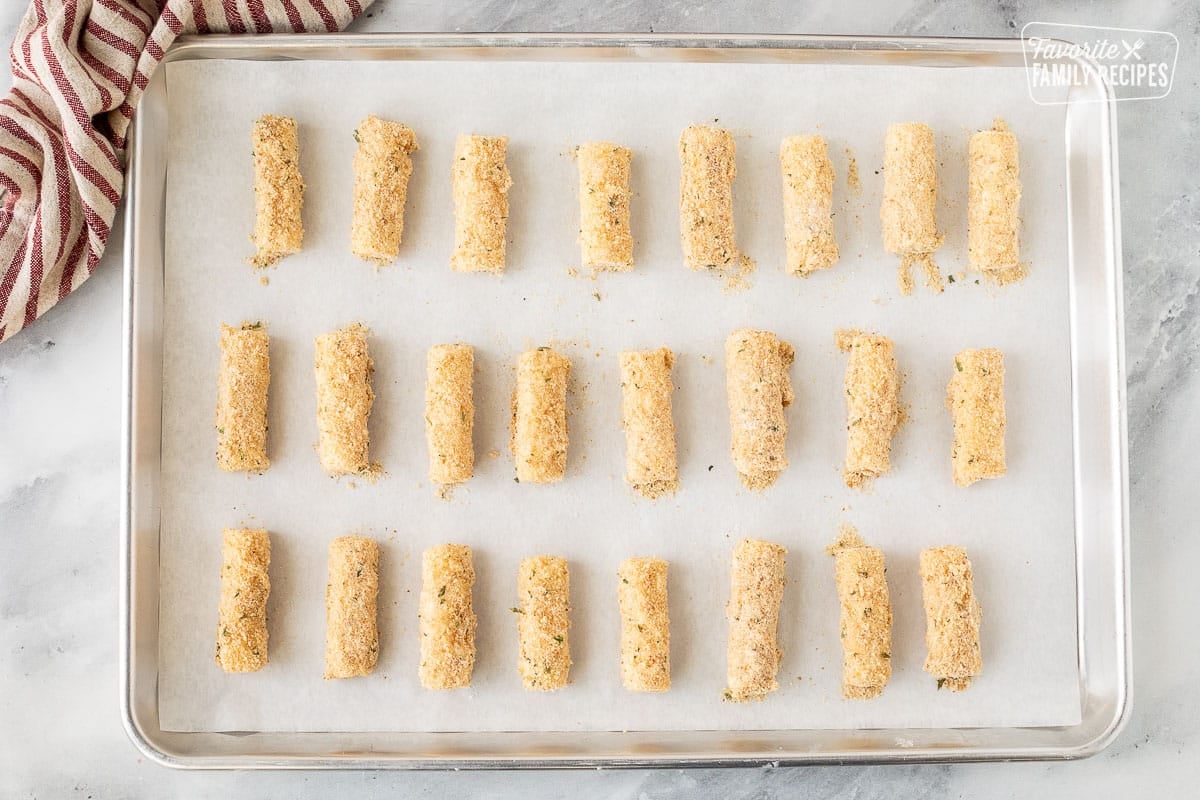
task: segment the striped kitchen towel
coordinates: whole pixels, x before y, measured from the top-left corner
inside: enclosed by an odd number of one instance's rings
[[[149,78],[173,40],[183,33],[333,32],[345,28],[373,0],[44,0],[32,0],[11,48],[12,88],[0,106],[0,343],[32,323],[86,280],[104,252],[123,188],[125,139],[134,110]]]

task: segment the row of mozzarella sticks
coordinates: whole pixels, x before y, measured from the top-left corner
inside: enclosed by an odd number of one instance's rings
[[[785,547],[772,542],[747,538],[737,543],[732,555],[725,699],[737,702],[763,698],[779,687],[777,676],[782,656],[776,637],[785,582]],[[840,603],[840,634],[843,650],[843,697],[868,700],[882,693],[892,674],[892,611],[882,550],[867,545],[848,525],[828,552],[835,558],[835,580]],[[472,597],[475,574],[471,547],[444,543],[423,552],[419,608],[420,684],[429,690],[470,687],[476,655],[475,636],[477,622]],[[937,689],[965,690],[982,669],[980,638],[981,609],[974,592],[972,565],[962,547],[940,546],[921,551],[919,567],[926,618],[927,671],[937,679]],[[372,674],[380,658],[377,613],[380,549],[375,539],[353,536],[334,539],[330,545],[326,605],[325,679],[350,678]],[[225,529],[223,536],[223,559],[215,660],[227,672],[256,672],[268,664],[267,600],[270,592],[270,537],[264,529]],[[519,566],[517,588],[518,667],[525,690],[548,691],[566,687],[571,665],[569,563],[562,557],[545,555],[524,559]],[[671,688],[667,561],[655,558],[632,558],[620,563],[616,593],[621,623],[620,670],[626,690],[661,693]]]
[[[725,347],[732,458],[743,485],[755,491],[771,486],[786,467],[787,408],[794,398],[789,372],[794,348],[767,330],[739,329],[728,336]],[[358,323],[317,337],[315,362],[319,461],[332,475],[378,476],[382,467],[370,460],[368,422],[374,401],[367,329]],[[899,397],[900,379],[891,339],[857,330],[838,331],[837,344],[849,354],[845,376],[847,447],[843,476],[847,487],[859,488],[889,471],[892,440],[903,416]],[[623,423],[626,439],[626,480],[640,495],[652,499],[674,493],[680,485],[672,404],[674,353],[665,348],[623,352],[620,357]],[[269,337],[261,322],[238,327],[222,326],[216,414],[217,464],[222,470],[260,472],[267,469],[267,399],[270,380]],[[512,418],[511,444],[518,482],[555,483],[565,476],[568,447],[567,391],[571,360],[548,346],[522,352],[518,359]],[[960,487],[1005,474],[1004,355],[997,349],[971,349],[957,353],[946,399],[953,419],[952,475]],[[444,490],[471,479],[474,471],[474,349],[465,343],[432,346],[427,359],[425,422],[430,480]]]
[[[735,246],[733,183],[736,176],[736,145],[730,131],[710,126],[688,126],[680,136],[680,232],[685,264],[695,270],[720,272],[736,285],[754,263]],[[932,257],[944,241],[937,224],[937,164],[933,131],[927,124],[911,122],[889,125],[885,136],[882,233],[885,250],[900,257],[899,282],[902,293],[912,292],[912,267],[920,265],[930,286],[940,293],[944,284]],[[1001,119],[990,129],[971,135],[968,153],[968,255],[971,268],[1003,284],[1022,278],[1025,270],[1019,260],[1020,184],[1017,139]],[[414,130],[400,123],[367,116],[353,133],[358,146],[353,163],[355,177],[351,245],[353,254],[379,265],[399,257],[413,152],[419,148]],[[506,160],[508,138],[461,134],[456,141],[452,170],[455,228],[451,267],[462,272],[502,273],[505,267],[510,178]],[[787,272],[801,276],[832,267],[840,257],[833,224],[834,172],[825,139],[817,134],[785,137],[779,148]],[[299,169],[299,132],[294,118],[269,114],[257,119],[252,132],[255,174],[254,266],[268,266],[302,249],[304,229],[301,216],[305,184]],[[625,272],[633,268],[633,239],[630,223],[632,149],[609,142],[588,142],[575,148],[579,171],[580,243],[583,268]]]

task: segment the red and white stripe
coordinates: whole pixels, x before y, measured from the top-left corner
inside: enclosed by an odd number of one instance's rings
[[[124,152],[129,124],[147,82],[176,36],[185,33],[333,32],[345,28],[373,0],[66,0],[32,0],[11,49],[12,90],[0,103],[0,343],[25,328],[86,280],[95,268],[106,246],[123,188]]]

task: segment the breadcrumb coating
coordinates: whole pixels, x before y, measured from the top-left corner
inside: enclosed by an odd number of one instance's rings
[[[688,126],[682,133],[679,144],[681,167],[680,210],[682,244],[686,266],[695,270],[722,268],[736,260],[738,253],[735,243],[732,191],[732,183],[736,176],[736,147],[732,134],[727,130],[703,126]]]
[[[814,271],[832,267],[839,260],[839,250],[834,231],[832,213],[834,172],[824,138],[818,135],[788,136],[782,140],[779,159],[783,181],[783,204],[787,272],[804,277]]]
[[[884,188],[881,216],[884,247],[887,252],[901,256],[899,278],[902,294],[910,294],[912,287],[911,269],[915,264],[925,271],[927,285],[939,293],[945,287],[931,255],[942,245],[943,237],[938,233],[936,220],[937,188],[936,155],[932,128],[922,123],[898,123],[889,125],[885,139]]]
[[[843,478],[848,488],[864,488],[875,478],[889,471],[892,439],[901,422],[902,416],[899,400],[900,379],[894,354],[894,344],[889,338],[856,330],[838,330],[834,340],[841,351],[849,353],[844,380],[847,411],[847,448]]]
[[[261,268],[271,266],[283,257],[301,251],[303,239],[302,209],[305,186],[299,168],[298,126],[294,118],[268,114],[256,120],[251,133],[254,164],[254,184],[256,219],[251,240],[257,251],[250,261],[253,266]]]
[[[262,529],[224,529],[222,540],[221,589],[216,640],[215,661],[227,672],[236,673],[260,671],[268,662],[267,604],[271,588],[269,579],[270,543],[267,531]]]
[[[1018,141],[1003,119],[996,119],[991,130],[976,132],[970,137],[968,151],[968,243],[969,263],[972,269],[999,277],[1018,277],[1017,272],[1023,274],[1019,258],[1020,204],[1022,189],[1019,173]]]
[[[359,145],[352,161],[355,177],[351,236],[351,252],[360,258],[382,265],[390,262],[398,256],[402,241],[408,184],[413,168],[411,153],[419,148],[414,132],[405,125],[370,115],[360,122],[354,136]]]
[[[727,687],[724,693],[725,699],[737,702],[762,698],[778,688],[777,673],[783,656],[776,639],[781,601],[785,584],[785,548],[777,544],[756,539],[743,539],[734,547],[731,571],[731,592],[727,610],[729,629],[727,657]]]
[[[218,378],[218,398],[215,421],[217,436],[216,460],[220,470],[264,472],[270,465],[266,447],[268,429],[267,412],[270,375],[268,334],[260,323],[245,323],[238,328],[222,324],[220,336],[221,357]]]
[[[517,386],[514,397],[512,441],[517,477],[520,482],[551,483],[560,481],[565,475],[568,443],[566,395],[571,363],[567,357],[546,346],[523,352],[518,359]]]
[[[471,548],[465,545],[445,544],[425,549],[422,560],[422,584],[419,607],[420,653],[419,677],[423,687],[429,689],[449,689],[470,686],[476,653],[475,634],[477,621],[472,602],[472,589],[475,579]]]
[[[835,558],[835,581],[841,606],[840,615],[840,634],[843,651],[843,696],[848,699],[869,699],[880,695],[891,676],[892,614],[883,552],[877,548],[867,546],[852,527],[844,526],[839,540],[826,551]]]
[[[670,639],[667,582],[668,562],[654,558],[631,558],[622,562],[618,571],[618,600],[621,618],[621,640],[620,661],[623,684],[628,691],[663,692],[670,689]]]
[[[626,481],[642,496],[653,499],[675,492],[679,487],[675,431],[672,413],[672,371],[675,355],[666,347],[653,350],[623,352],[620,356],[623,422],[626,438]]]
[[[633,241],[630,224],[630,179],[632,151],[610,142],[589,142],[578,146],[576,156],[578,165],[581,219],[579,240],[583,267],[591,270],[627,271],[633,268]]]
[[[1004,394],[1005,371],[1003,353],[995,348],[961,351],[955,356],[953,376],[948,386],[946,403],[952,414],[954,434],[952,453],[953,479],[957,486],[968,486],[982,479],[998,478],[1006,473],[1005,431],[1006,421]]]
[[[566,559],[553,556],[539,556],[525,559],[520,564],[518,578],[518,592],[521,604],[518,609],[519,668],[524,688],[531,691],[550,691],[560,689],[566,685],[571,662],[569,640],[569,574]]]
[[[380,553],[378,544],[374,539],[353,536],[336,538],[330,543],[326,607],[327,625],[324,678],[329,679],[368,676],[376,667],[379,653],[379,636],[377,624],[377,603]]]
[[[318,336],[315,341],[315,371],[317,387],[319,441],[318,452],[322,469],[333,475],[358,475],[374,478],[379,472],[379,465],[370,463],[368,422],[374,399],[372,384],[374,366],[368,351],[366,326],[356,323],[342,329]]]
[[[786,451],[787,421],[784,409],[794,401],[794,394],[788,371],[794,360],[794,348],[768,331],[742,329],[731,333],[726,342],[727,391],[730,415],[732,457],[743,485],[753,490],[761,490],[773,484],[788,463]]]
[[[473,135],[460,135],[456,141],[452,174],[455,215],[455,241],[451,261],[452,270],[470,272],[503,273],[505,266],[507,226],[509,211],[508,193],[512,183],[506,164],[507,137],[489,137]]]
[[[714,271],[725,278],[726,287],[731,290],[746,288],[745,276],[754,269],[754,262],[736,249],[732,186],[736,173],[736,148],[732,133],[719,128],[702,126],[689,126],[682,132],[679,144],[681,170],[680,187],[680,219],[682,248],[686,267],[699,271]]]
[[[956,546],[941,546],[923,550],[920,555],[920,572],[926,620],[926,642],[928,654],[923,668],[937,679],[939,689],[944,687],[955,692],[965,690],[982,671],[982,659],[980,641],[981,609],[974,593],[972,566],[964,549]]]
[[[429,474],[431,482],[445,486],[453,485],[469,480],[473,476],[474,456],[473,434],[475,410],[473,395],[474,363],[474,348],[465,344],[445,344],[433,346],[428,352],[427,362],[425,426],[429,457]]]

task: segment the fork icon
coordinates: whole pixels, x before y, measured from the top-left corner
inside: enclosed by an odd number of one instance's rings
[[[1139,52],[1145,43],[1143,39],[1139,38],[1131,45],[1122,38],[1121,43],[1124,48],[1125,52],[1123,56],[1123,60],[1128,60],[1132,57],[1137,60],[1142,60],[1142,56]]]

